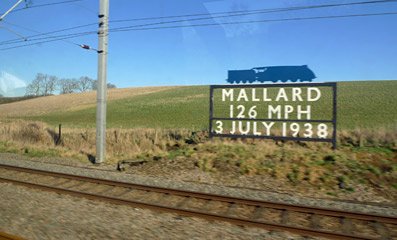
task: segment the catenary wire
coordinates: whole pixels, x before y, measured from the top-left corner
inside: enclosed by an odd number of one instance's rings
[[[13,23],[11,23],[8,21],[3,21],[3,23],[13,26],[23,29],[28,30],[26,31],[34,32],[36,33],[45,35],[49,37],[53,37],[51,35],[47,33],[45,34],[33,29],[23,26]],[[61,40],[67,43],[79,46],[81,45],[79,44],[69,40]],[[24,39],[25,37],[24,41],[28,40],[27,39],[25,36]]]
[[[26,37],[19,33],[11,29],[4,26],[0,25],[0,28],[5,29],[7,31],[8,31],[13,34],[17,36],[21,39],[26,40]]]
[[[138,25],[122,27],[117,28],[117,30],[127,29],[137,27],[143,27],[173,23],[185,22],[198,21],[204,20],[221,18],[230,17],[234,17],[250,15],[255,14],[271,13],[280,12],[291,11],[311,9],[318,8],[337,7],[342,6],[347,6],[355,4],[366,4],[381,3],[395,1],[397,0],[376,0],[378,1],[357,2],[353,3],[337,4],[315,5],[309,6],[295,7],[283,8],[273,9],[269,9],[255,10],[255,12],[243,13],[233,14],[220,16],[208,17],[188,19],[177,20],[171,21],[152,23]]]
[[[25,38],[30,39],[35,37],[42,36],[56,33],[73,30],[75,29],[82,28],[90,26],[97,25],[97,23],[90,23],[92,24],[88,24],[80,25],[76,26],[52,31],[39,34],[28,36]],[[10,39],[12,40],[8,40],[0,42],[0,46],[1,45],[12,43],[17,43],[21,41],[18,39]]]
[[[268,13],[270,10],[270,13],[280,11],[280,12],[285,11],[303,10],[307,9],[320,8],[334,7],[345,6],[358,5],[371,4],[382,3],[397,2],[397,0],[374,0],[372,1],[353,2],[347,3],[330,4],[316,5],[300,6],[281,8],[270,8],[251,10],[229,11],[224,12],[206,13],[195,14],[177,15],[158,17],[150,17],[140,18],[126,19],[114,20],[108,21],[112,23],[123,22],[139,21],[150,20],[158,20],[174,18],[194,17],[201,16],[213,16],[209,18],[228,17],[230,16],[224,14],[236,14],[245,13],[248,15],[258,13]],[[224,16],[214,16],[215,15],[226,15]]]
[[[74,35],[79,35],[83,34],[84,35],[88,35],[97,34],[97,31],[87,31],[83,32],[71,33],[59,35],[54,35],[46,36],[38,38],[32,39],[28,39],[24,41],[19,40],[17,43],[17,41],[10,43],[0,43],[0,47],[2,45],[7,45],[20,43],[25,42],[25,43],[28,42],[40,41],[42,40],[53,39],[67,37],[76,36]]]
[[[125,22],[142,20],[146,20],[183,17],[190,16],[216,15],[223,14],[229,14],[229,15],[207,17],[205,18],[198,18],[178,20],[158,22],[152,23],[129,26],[121,27],[117,28],[117,30],[127,29],[134,28],[161,25],[172,23],[196,21],[218,18],[232,17],[248,15],[255,14],[272,13],[277,12],[292,11],[319,8],[335,7],[344,6],[354,5],[369,4],[379,3],[396,2],[397,0],[374,0],[376,1],[353,2],[349,3],[335,4],[313,5],[296,7],[265,9],[261,9],[245,11],[221,12],[214,13],[210,14],[198,14],[180,15],[164,17],[160,17],[138,18],[134,19],[114,20],[108,22]],[[32,38],[44,35],[81,28],[90,26],[98,24],[96,23],[89,23],[91,24],[86,24],[68,28],[57,30],[50,32],[30,36],[26,37],[30,41],[34,41],[41,40],[44,38],[32,39]],[[1,42],[0,41],[0,45],[4,45],[23,42],[21,39],[14,39]],[[238,14],[231,14],[232,13],[240,13]]]
[[[28,6],[30,7],[19,8],[12,11],[15,12],[26,10],[33,8],[45,7],[50,6],[63,4],[68,3],[79,2],[84,0],[68,0],[66,1],[56,2],[43,4]]]
[[[1,48],[0,51],[12,49],[24,47],[30,46],[38,44],[48,43],[49,42],[60,41],[73,38],[78,37],[89,35],[90,34],[85,33],[81,33],[79,34],[75,34],[72,36],[63,37],[55,39],[54,39],[43,41],[28,44],[13,46],[14,47]],[[95,50],[94,48],[93,50]]]
[[[396,15],[397,12],[385,12],[383,13],[360,14],[344,15],[322,16],[314,17],[292,18],[259,20],[249,21],[228,22],[216,24],[211,23],[205,24],[182,25],[174,26],[169,26],[146,28],[137,28],[125,29],[119,30],[109,29],[109,32],[114,32],[135,31],[150,30],[165,29],[178,28],[193,27],[197,27],[216,26],[224,24],[229,25],[243,24],[262,23],[275,22],[294,21],[311,20],[328,19],[343,18],[362,17],[377,16],[381,16]],[[37,42],[29,44],[21,45],[5,48],[0,49],[1,50],[6,50],[35,45],[48,42],[58,41],[63,39],[67,39],[76,37],[88,35],[92,34],[97,32],[84,32],[80,33],[76,33],[67,35],[57,36],[52,37],[58,37],[57,39],[47,40],[48,41]]]
[[[90,8],[83,5],[77,3],[73,3],[73,5],[80,7],[80,8],[85,10],[86,11],[92,13],[90,14],[95,14],[95,16],[98,16],[98,11],[95,11]]]
[[[132,28],[114,29],[110,29],[109,32],[113,32],[134,31],[147,30],[166,29],[175,28],[198,27],[208,26],[229,25],[243,24],[258,23],[275,22],[294,21],[308,20],[323,19],[345,18],[356,17],[362,17],[375,16],[392,15],[396,15],[397,13],[397,12],[386,12],[382,13],[359,14],[343,15],[326,16],[310,17],[289,18],[277,19],[258,20],[246,21],[227,22],[219,23],[196,24],[185,25],[169,26],[158,27],[142,28],[138,28],[130,27]]]

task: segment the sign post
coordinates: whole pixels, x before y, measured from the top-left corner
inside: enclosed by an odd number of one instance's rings
[[[210,85],[210,108],[209,117],[210,137],[249,138],[257,138],[279,140],[331,142],[334,150],[336,148],[337,98],[337,85],[334,81],[329,83],[287,84],[264,84],[242,85]]]

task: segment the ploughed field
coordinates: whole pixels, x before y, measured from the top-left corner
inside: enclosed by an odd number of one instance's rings
[[[184,86],[182,87],[161,87],[118,89],[113,89],[109,91],[107,126],[111,128],[152,128],[173,129],[208,130],[209,104],[209,86]],[[396,109],[397,95],[397,81],[358,81],[354,82],[338,82],[338,129],[343,129],[391,127],[395,127],[397,123],[397,113]],[[17,118],[42,121],[54,126],[62,123],[65,128],[95,128],[95,91],[86,93],[44,97],[0,105],[0,117]],[[314,115],[321,115],[321,111],[330,107],[331,103],[327,101],[315,102]]]

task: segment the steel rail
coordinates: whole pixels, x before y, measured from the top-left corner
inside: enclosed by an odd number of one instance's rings
[[[339,210],[301,206],[289,204],[275,203],[243,198],[235,198],[219,195],[172,189],[157,187],[153,187],[146,185],[141,185],[95,178],[39,170],[0,164],[0,168],[32,174],[62,178],[111,186],[121,187],[174,195],[231,203],[236,203],[258,207],[263,207],[281,210],[286,210],[323,216],[329,216],[353,219],[358,219],[373,222],[397,224],[397,217],[375,215],[362,213],[346,212]],[[14,179],[0,178],[0,181],[13,183],[30,187],[38,188],[44,190],[67,194],[75,196],[84,197],[89,199],[106,201],[112,203],[152,209],[157,211],[170,212],[182,215],[189,216],[199,217],[212,220],[218,220],[225,221],[239,225],[243,225],[264,228],[270,230],[287,231],[305,236],[314,236],[338,239],[375,239],[371,237],[351,235],[349,234],[294,226],[261,221],[218,214],[196,210],[183,209],[176,207],[162,205],[155,203],[150,203],[134,200],[128,200],[116,197],[107,196],[68,189],[23,181]]]
[[[58,177],[89,182],[114,186],[118,187],[122,187],[154,192],[163,193],[181,196],[198,198],[208,200],[214,200],[223,202],[244,204],[245,205],[265,207],[282,210],[286,210],[304,213],[316,214],[325,216],[353,218],[353,219],[369,221],[375,221],[383,223],[397,224],[397,216],[386,216],[368,213],[360,213],[326,208],[291,204],[257,200],[253,199],[232,197],[221,195],[183,190],[138,184],[95,178],[88,177],[42,170],[33,169],[0,164],[0,168],[21,171],[29,173]]]
[[[178,208],[146,203],[138,201],[122,199],[89,193],[66,189],[53,187],[40,184],[30,183],[22,181],[4,178],[0,177],[0,181],[12,183],[28,187],[31,187],[43,190],[66,194],[78,197],[82,197],[93,200],[100,200],[115,204],[151,209],[152,210],[173,213],[185,216],[203,218],[209,220],[215,220],[229,222],[237,225],[241,225],[262,228],[269,230],[286,231],[304,236],[314,236],[345,240],[375,240],[372,238],[368,238],[364,236],[356,236],[345,234],[306,228],[302,228],[293,226],[264,222],[233,217],[192,210],[187,210]]]
[[[3,232],[0,231],[0,240],[23,240],[23,238],[13,235]]]

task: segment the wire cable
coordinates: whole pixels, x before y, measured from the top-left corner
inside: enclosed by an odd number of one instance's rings
[[[125,22],[143,20],[149,20],[181,17],[210,15],[229,14],[229,15],[218,16],[214,16],[202,18],[196,18],[179,20],[167,21],[128,26],[116,28],[112,31],[120,31],[129,29],[133,28],[137,28],[151,26],[168,24],[173,23],[185,22],[206,20],[210,19],[230,17],[235,17],[256,14],[261,14],[279,12],[292,11],[319,8],[337,7],[354,5],[371,4],[393,2],[397,2],[397,0],[374,0],[372,1],[354,2],[338,4],[333,4],[313,5],[296,7],[259,9],[255,10],[243,11],[223,12],[219,12],[210,14],[196,14],[180,15],[164,17],[157,17],[141,18],[118,20],[113,20],[108,22],[115,22],[113,23],[121,22]],[[41,34],[34,35],[26,37],[27,39],[32,40],[41,40],[44,38],[32,39],[39,36],[51,34],[59,32],[67,31],[90,26],[98,24],[96,23],[89,23],[91,24],[86,24],[68,28],[58,30]],[[1,42],[0,41],[0,45],[5,45],[13,43],[18,43],[22,42],[21,39],[14,39]]]
[[[8,31],[13,34],[24,40],[26,40],[26,37],[19,33],[11,29],[4,26],[1,26],[0,24],[0,28],[5,29],[7,31]]]
[[[40,34],[47,35],[49,37],[54,37],[49,34],[44,34],[40,32],[30,28],[12,23],[11,23],[7,21],[3,21],[3,23],[5,23],[9,25],[17,27],[28,31],[33,32]],[[61,40],[63,41],[70,44],[75,45],[79,45],[77,46],[81,45],[74,42],[67,40]],[[23,41],[25,42],[28,41],[27,37],[24,37]]]
[[[95,14],[95,16],[98,16],[98,11],[95,11],[90,8],[87,7],[83,5],[77,3],[73,3],[73,5],[77,6],[87,11],[88,12],[93,13],[91,14]]]
[[[88,45],[84,44],[79,44],[69,40],[67,39],[77,37],[83,35],[81,34],[75,34],[68,36],[65,37],[53,36],[46,34],[51,38],[57,38],[53,40],[56,41],[62,41],[66,43],[81,47],[82,48],[88,50],[98,51],[97,49],[93,48]],[[4,22],[4,23],[21,28],[32,32],[41,33],[37,31],[26,27],[11,23],[7,21],[8,22]],[[37,42],[34,44],[38,44],[47,42],[49,41],[45,41],[41,42]],[[25,42],[29,40],[25,39]],[[85,35],[85,34],[86,33],[82,34]]]
[[[114,31],[133,28],[151,26],[156,25],[160,25],[172,23],[186,22],[197,21],[212,19],[230,17],[242,16],[256,14],[270,13],[279,12],[291,11],[311,9],[318,8],[322,8],[335,7],[355,5],[362,4],[370,4],[379,3],[392,2],[396,2],[397,0],[375,0],[377,1],[356,2],[352,3],[336,4],[316,5],[297,7],[270,9],[253,10],[254,12],[234,14],[228,15],[211,17],[199,18],[187,19],[170,21],[153,23],[144,24],[131,26],[121,27],[114,29]]]
[[[150,17],[140,18],[126,19],[114,20],[108,21],[113,23],[122,22],[140,21],[151,20],[157,20],[177,18],[191,17],[202,16],[225,15],[226,16],[218,16],[221,17],[227,17],[229,16],[224,14],[234,14],[245,13],[248,15],[255,13],[261,13],[276,12],[300,10],[318,8],[337,7],[342,6],[361,5],[381,3],[397,2],[397,0],[375,0],[371,1],[353,2],[348,3],[328,4],[318,5],[300,6],[281,8],[270,8],[251,10],[229,11],[225,12],[205,13],[195,14],[177,15],[158,17]],[[207,19],[213,18],[217,18],[215,17],[211,17]]]
[[[306,17],[292,18],[276,19],[258,20],[246,21],[228,22],[218,23],[196,24],[187,25],[167,26],[160,27],[142,28],[135,28],[131,27],[131,28],[114,29],[110,29],[109,32],[114,32],[135,31],[146,30],[169,29],[175,28],[198,27],[208,26],[231,25],[241,24],[264,23],[273,22],[296,21],[306,20],[323,19],[343,18],[358,17],[378,16],[389,15],[396,15],[397,13],[397,12],[387,12],[383,13],[360,14],[344,15],[323,16],[313,17]]]
[[[35,5],[27,6],[23,8],[16,9],[12,12],[16,12],[26,10],[33,8],[45,7],[50,6],[63,4],[68,3],[83,1],[84,0],[68,0],[66,1],[56,2],[44,4]]]
[[[97,34],[97,31],[87,31],[85,32],[81,32],[73,33],[58,35],[51,35],[43,37],[32,39],[26,39],[25,41],[21,41],[21,40],[17,42],[9,43],[1,43],[0,45],[7,45],[19,43],[24,42],[31,42],[43,40],[58,38],[69,37],[77,35],[82,35],[80,34],[87,35]]]
[[[52,31],[29,36],[26,37],[26,41],[40,40],[44,38],[39,38],[33,39],[33,38],[41,36],[50,35],[56,33],[73,30],[75,29],[82,28],[90,26],[97,25],[97,23],[92,23],[90,24],[79,25],[77,26]],[[13,44],[23,42],[19,39],[10,39],[12,40],[8,40],[0,42],[0,46],[1,45]],[[11,23],[3,20],[3,22],[11,25]],[[39,33],[36,31],[35,31],[35,32]],[[27,27],[22,27],[25,28]]]
[[[293,21],[312,20],[327,19],[344,18],[363,17],[376,16],[380,16],[397,15],[397,12],[385,12],[383,13],[360,14],[342,15],[321,16],[313,17],[290,18],[276,19],[267,19],[263,20],[243,21],[231,22],[219,23],[197,24],[189,25],[167,26],[160,27],[142,28],[120,29],[122,30],[109,29],[109,32],[115,32],[136,31],[148,30],[167,29],[179,28],[194,27],[199,27],[216,26],[224,24],[227,25],[245,24],[260,23],[278,22]],[[1,51],[23,47],[30,46],[43,43],[56,41],[92,34],[97,32],[83,32],[81,33],[75,33],[67,35],[53,36],[53,38],[59,37],[57,39],[47,40],[48,41],[37,42],[29,44],[21,45],[5,48],[0,49]]]
[[[88,34],[82,33],[80,34],[75,34],[72,36],[65,37],[49,40],[37,42],[28,44],[13,46],[14,47],[1,48],[0,51],[14,49],[24,47],[40,44],[51,42],[58,41],[60,41],[72,38],[83,36],[90,35]],[[97,51],[96,49],[90,48],[93,50]],[[85,45],[79,45],[81,47]]]

